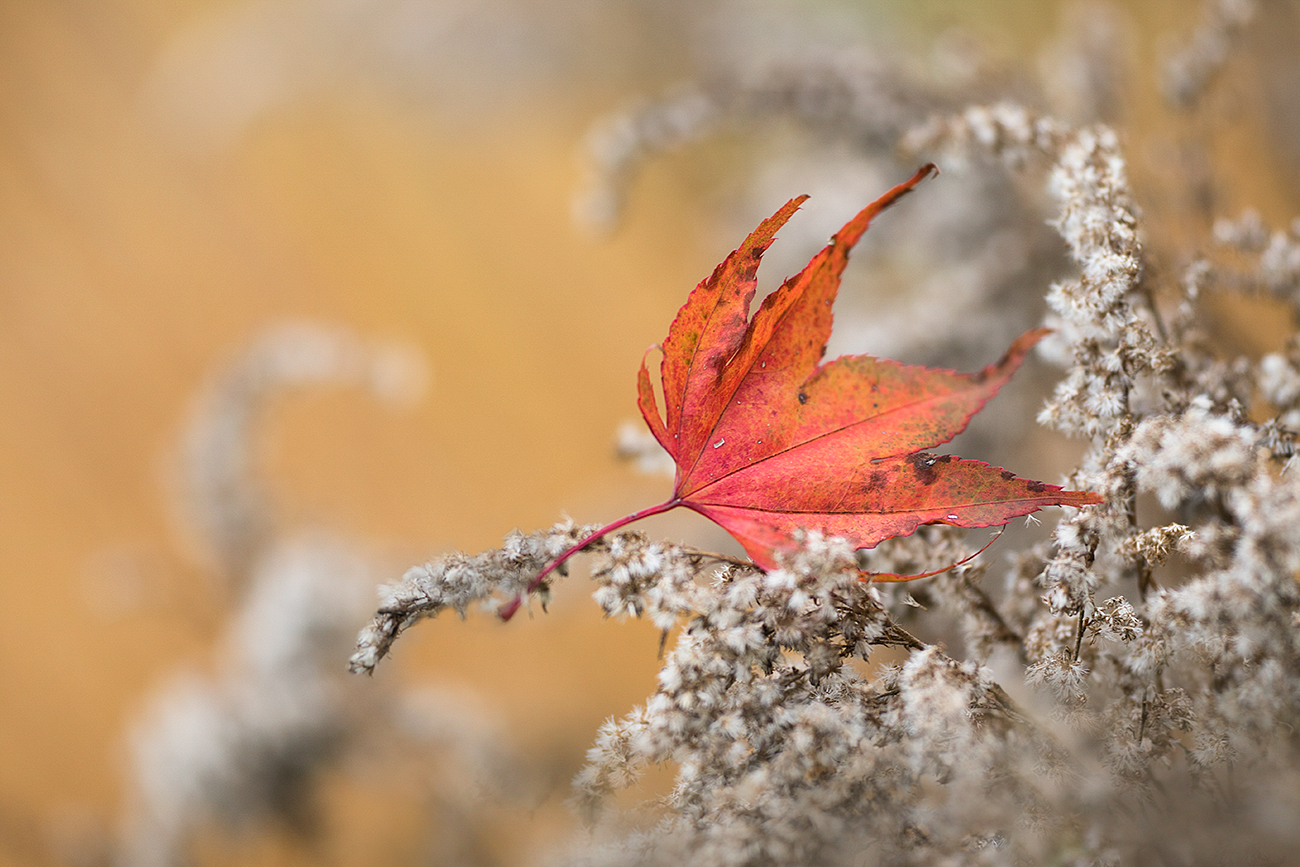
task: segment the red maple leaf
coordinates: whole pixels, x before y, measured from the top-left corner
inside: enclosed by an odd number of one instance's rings
[[[869,356],[845,356],[820,364],[832,326],[832,307],[850,251],[876,215],[937,170],[930,164],[859,212],[803,270],[766,298],[751,319],[749,315],[760,257],[807,196],[793,199],[764,222],[693,291],[672,324],[662,347],[661,382],[667,411],[661,416],[645,363],[638,376],[639,407],[654,436],[677,464],[671,499],[606,526],[559,556],[528,587],[531,592],[562,562],[597,538],[628,523],[681,506],[697,511],[733,534],[759,568],[773,568],[777,551],[793,549],[796,529],[815,530],[865,549],[934,522],[967,528],[996,526],[1050,505],[1100,504],[1100,496],[1022,478],[986,463],[922,451],[951,440],[1011,377],[1029,350],[1049,331],[1041,328],[1022,334],[998,362],[972,374],[908,365]],[[508,618],[520,604],[518,597],[501,611]]]

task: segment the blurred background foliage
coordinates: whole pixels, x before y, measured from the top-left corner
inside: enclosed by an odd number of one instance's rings
[[[686,291],[804,179],[765,173],[762,199],[745,195],[773,148],[791,149],[790,132],[755,122],[647,162],[615,231],[594,234],[572,218],[572,202],[586,181],[582,141],[601,116],[744,63],[806,60],[884,45],[924,74],[971,52],[1000,74],[981,88],[984,99],[1026,94],[1056,60],[1056,44],[1104,13],[1122,20],[1124,75],[1098,118],[1120,126],[1157,260],[1174,270],[1207,241],[1211,219],[1256,207],[1267,225],[1285,226],[1298,210],[1297,4],[1270,1],[1198,112],[1168,106],[1157,75],[1161,52],[1196,28],[1198,10],[1181,0],[1138,0],[1106,6],[1018,0],[849,2],[498,0],[8,0],[0,6],[0,659],[0,863],[98,863],[108,857],[126,802],[126,732],[153,687],[179,666],[217,667],[217,645],[238,595],[191,546],[173,494],[177,443],[193,400],[211,374],[271,323],[314,320],[403,345],[427,365],[422,398],[391,409],[349,390],[306,390],[277,403],[266,418],[262,456],[282,527],[315,526],[367,541],[390,576],[441,550],[491,547],[512,527],[535,529],[564,515],[603,521],[660,499],[667,485],[614,459],[614,430],[633,414],[633,376],[645,347],[660,339]],[[659,637],[649,625],[601,622],[580,581],[560,584],[551,614],[509,624],[442,622],[413,636],[378,680],[429,680],[478,693],[518,748],[549,770],[542,794],[508,818],[535,839],[561,835],[570,821],[558,803],[601,719],[623,713],[652,690]],[[421,823],[374,780],[368,788],[342,784],[330,809],[333,863],[403,862],[402,833]],[[1278,348],[1292,326],[1277,308],[1224,301],[1214,327],[1251,352]],[[308,863],[319,854],[274,834],[208,850],[210,863]],[[644,529],[709,547],[723,542],[692,516],[665,516]],[[365,703],[376,682],[354,680],[356,702]],[[782,261],[804,262],[813,242]]]

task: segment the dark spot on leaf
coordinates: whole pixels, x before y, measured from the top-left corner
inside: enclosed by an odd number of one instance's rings
[[[933,465],[938,462],[938,456],[923,452],[917,452],[906,459],[910,462],[920,484],[925,485],[932,485],[937,479],[938,474]]]
[[[1015,479],[1015,474],[1011,472],[1006,470],[1002,470],[1000,476],[1005,481],[1009,481]]]
[[[888,473],[878,470],[871,473],[865,483],[864,490],[869,493],[878,491],[886,487],[888,483]]]
[[[805,392],[799,392],[798,397],[799,403],[802,405],[807,403],[808,397]]]
[[[1030,492],[1035,493],[1044,493],[1047,489],[1047,485],[1039,481],[1031,481],[1027,481],[1027,487]]]

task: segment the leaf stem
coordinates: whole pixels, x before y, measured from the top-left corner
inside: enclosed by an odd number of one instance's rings
[[[930,571],[918,574],[902,575],[895,573],[887,573],[860,571],[862,580],[880,583],[903,582],[935,576],[949,571],[967,563],[980,555],[997,541],[1005,531],[1007,525],[1003,525],[998,531],[984,546],[955,563]]]
[[[524,597],[538,588],[548,575],[564,563],[573,555],[581,551],[595,541],[609,533],[641,519],[666,512],[680,505],[682,501],[676,497],[658,505],[641,510],[617,520],[592,533],[567,549],[551,562],[530,582],[525,590],[500,609],[499,615],[503,621],[508,621],[517,611],[522,604]]]

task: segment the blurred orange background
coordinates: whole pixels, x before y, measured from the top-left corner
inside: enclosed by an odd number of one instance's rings
[[[653,96],[696,71],[675,27],[689,4],[398,3],[170,2],[163,0],[13,0],[0,5],[0,659],[0,865],[66,860],[112,834],[123,812],[125,733],[151,690],[179,665],[210,667],[232,600],[184,546],[165,477],[186,413],[207,376],[268,324],[302,319],[349,327],[361,338],[405,343],[426,360],[428,388],[421,402],[394,410],[350,390],[309,390],[281,401],[269,419],[265,465],[289,525],[316,524],[381,545],[395,570],[450,549],[490,549],[512,528],[543,528],[567,513],[580,521],[608,520],[663,499],[668,480],[640,475],[614,458],[615,429],[635,414],[632,382],[644,348],[660,339],[685,294],[730,248],[710,222],[726,189],[711,187],[713,161],[690,152],[652,161],[635,185],[627,218],[612,237],[598,239],[574,224],[569,204],[582,182],[581,139],[595,119],[639,96]],[[554,749],[563,775],[573,773],[602,718],[622,714],[653,690],[659,636],[649,624],[604,622],[580,581],[561,582],[550,614],[509,623],[435,621],[412,631],[378,677],[432,680],[482,692],[524,749]],[[1246,72],[1235,80],[1236,123],[1189,131],[1180,117],[1157,108],[1152,74],[1140,78],[1126,109],[1136,188],[1162,196],[1160,144],[1191,133],[1206,138],[1230,216],[1249,203],[1277,226],[1294,216],[1294,177],[1267,143],[1276,134]],[[951,26],[969,29],[1008,57],[1036,52],[1062,22],[1059,3],[896,3],[871,5],[873,19],[919,44]],[[1189,28],[1187,5],[1166,0],[1129,7],[1143,59],[1174,20]],[[643,529],[706,547],[722,543],[717,532],[691,516],[669,515]],[[411,59],[392,62],[365,38],[417,33]],[[1206,230],[1194,220],[1164,228],[1180,239]]]

